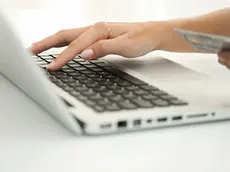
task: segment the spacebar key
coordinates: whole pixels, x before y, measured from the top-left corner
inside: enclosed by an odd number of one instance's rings
[[[105,69],[111,72],[124,79],[135,85],[146,85],[146,84],[145,82],[138,79],[120,70],[113,67],[102,67]]]

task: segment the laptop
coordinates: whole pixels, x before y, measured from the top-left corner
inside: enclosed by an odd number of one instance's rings
[[[0,45],[0,72],[51,116],[67,129],[74,134],[97,135],[111,134],[160,128],[225,120],[230,118],[230,103],[229,99],[230,95],[230,91],[226,85],[213,81],[210,77],[194,71],[162,57],[153,57],[147,60],[135,59],[127,59],[112,55],[101,59],[87,61],[78,56],[58,71],[53,72],[47,71],[46,66],[59,55],[57,54],[43,54],[33,55],[24,48],[20,40],[4,17],[0,14],[0,34],[1,38]]]

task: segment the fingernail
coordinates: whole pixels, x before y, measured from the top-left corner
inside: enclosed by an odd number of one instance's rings
[[[87,59],[91,59],[94,53],[92,49],[87,49],[83,51],[80,55],[82,58]]]
[[[49,69],[51,69],[55,67],[55,63],[57,62],[53,61],[46,67]]]

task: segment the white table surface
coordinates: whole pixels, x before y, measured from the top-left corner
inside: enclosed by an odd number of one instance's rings
[[[150,172],[211,172],[230,172],[230,151],[229,147],[230,143],[230,123],[228,122],[163,129],[117,135],[98,137],[88,137],[84,136],[76,137],[69,135],[69,133],[40,109],[7,80],[0,74],[0,102],[1,106],[0,111],[0,172],[73,172],[80,171],[85,172],[92,171],[105,172],[109,171]],[[87,16],[90,10],[95,9],[89,5],[91,1],[83,11],[80,7],[78,12],[85,14],[87,20],[80,20],[81,16],[76,17],[79,22],[73,24],[73,18],[69,20],[65,20],[57,16],[53,18],[58,13],[45,17],[44,13],[29,10],[17,11],[9,16],[15,27],[16,31],[21,37],[25,46],[38,39],[63,27],[67,27],[78,26],[90,23],[98,18],[102,19],[101,15],[94,18],[92,14]],[[216,56],[173,54],[161,54],[167,57],[201,72],[208,74],[221,81],[225,80],[229,80],[229,71],[219,65],[216,61]],[[143,19],[142,13],[133,19]],[[161,17],[159,8],[155,16]],[[54,26],[53,22],[62,21],[55,24]],[[127,20],[132,20],[132,18],[127,17]],[[53,12],[58,11],[56,7]],[[60,6],[63,4],[59,0]],[[48,12],[48,7],[44,10]]]

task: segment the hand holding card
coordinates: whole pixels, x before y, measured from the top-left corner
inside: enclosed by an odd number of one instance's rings
[[[230,37],[217,35],[204,33],[190,31],[186,30],[178,29],[174,29],[176,32],[178,34],[192,47],[196,50],[203,52],[210,53],[218,54],[219,53],[222,51],[226,50],[230,50]]]

